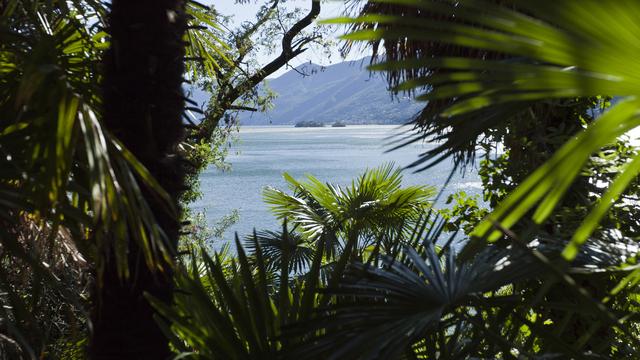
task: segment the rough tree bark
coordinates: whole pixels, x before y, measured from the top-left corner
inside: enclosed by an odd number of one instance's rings
[[[111,46],[104,59],[104,123],[147,168],[171,197],[177,209],[177,199],[184,187],[181,163],[176,147],[183,137],[181,119],[184,103],[181,85],[184,67],[184,46],[182,39],[185,29],[184,1],[178,0],[113,0],[109,26]],[[171,264],[164,264],[162,271],[154,271],[146,266],[139,246],[132,240],[129,244],[129,262],[131,277],[125,280],[118,277],[115,261],[107,259],[102,289],[96,292],[96,307],[92,315],[93,329],[90,345],[90,356],[94,359],[166,359],[170,354],[166,339],[153,319],[154,311],[143,295],[147,292],[160,300],[170,301],[172,292]],[[142,189],[161,229],[169,239],[169,248],[176,248],[180,225],[177,214],[168,210],[149,189]]]

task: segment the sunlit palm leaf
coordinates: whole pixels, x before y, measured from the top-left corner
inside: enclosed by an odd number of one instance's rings
[[[401,170],[392,164],[387,164],[380,167],[368,170],[358,177],[348,186],[325,183],[312,176],[308,176],[306,181],[297,181],[287,174],[283,175],[293,193],[289,194],[273,188],[267,188],[264,193],[265,201],[272,206],[272,211],[281,219],[288,219],[292,224],[299,225],[302,232],[314,240],[322,234],[346,234],[351,230],[356,230],[359,234],[369,232],[376,234],[380,231],[392,229],[399,230],[403,227],[410,227],[429,206],[429,202],[434,193],[433,188],[422,186],[401,187],[402,179]]]
[[[6,117],[0,141],[7,167],[16,171],[4,173],[3,184],[12,184],[29,205],[21,208],[5,209],[5,213],[26,210],[38,212],[47,217],[63,219],[67,225],[77,221],[73,227],[79,239],[83,238],[81,227],[95,228],[98,240],[106,233],[118,234],[118,261],[126,259],[124,246],[130,237],[139,242],[146,251],[146,261],[152,265],[162,253],[167,256],[161,234],[154,225],[155,221],[137,183],[141,181],[167,200],[166,194],[138,161],[115,139],[103,129],[99,120],[101,104],[98,97],[99,73],[95,67],[103,45],[103,38],[87,32],[83,25],[71,19],[52,16],[41,26],[42,32],[23,39],[10,31],[4,34],[9,40],[2,45],[2,53],[15,64],[1,74],[2,88],[1,106]],[[126,262],[119,262],[121,274],[127,274]]]
[[[224,31],[216,20],[217,14],[213,9],[192,1],[187,1],[187,12],[190,17],[189,22],[189,28],[185,35],[187,45],[185,49],[187,58],[191,60],[186,62],[186,70],[192,79],[207,78],[212,79],[218,76],[221,65],[226,65],[231,64],[228,55],[229,46],[223,41]]]
[[[538,204],[533,219],[537,224],[547,219],[581,169],[589,155],[640,124],[636,95],[640,94],[640,75],[634,54],[639,50],[640,24],[634,16],[640,9],[640,5],[634,1],[605,2],[592,0],[558,2],[547,0],[532,2],[518,0],[506,6],[494,1],[471,0],[467,1],[383,0],[382,3],[406,6],[443,17],[439,20],[371,14],[360,18],[334,20],[339,23],[365,23],[386,25],[379,28],[370,28],[345,35],[345,39],[353,41],[396,41],[403,39],[414,41],[429,41],[504,54],[504,60],[483,60],[458,57],[431,57],[427,54],[419,59],[376,65],[373,70],[436,68],[444,71],[401,84],[399,89],[406,90],[427,86],[427,93],[418,98],[425,100],[452,99],[450,106],[441,113],[453,123],[462,116],[465,121],[474,121],[469,115],[486,116],[486,110],[504,111],[504,104],[520,103],[522,109],[532,102],[546,99],[606,95],[631,96],[612,108],[589,128],[568,143],[546,164],[537,170],[476,229],[474,236],[496,240],[501,234],[493,229],[494,221],[508,229]],[[603,203],[587,219],[564,254],[570,260],[577,254],[576,249],[593,231],[609,205],[625,188],[629,175],[622,175],[617,184],[611,187]],[[635,167],[630,165],[625,171],[636,173]]]
[[[505,253],[490,255],[486,253],[476,261],[457,266],[452,251],[443,263],[430,242],[424,258],[411,248],[405,248],[407,259],[405,263],[383,256],[382,268],[361,264],[353,264],[339,288],[333,291],[339,298],[327,319],[322,318],[315,324],[324,329],[327,335],[319,335],[311,346],[318,359],[326,355],[334,359],[357,356],[364,359],[383,358],[397,358],[415,343],[419,342],[427,333],[436,331],[440,322],[448,323],[443,316],[459,306],[469,306],[474,294],[489,291],[520,278],[535,267],[530,261],[515,263]]]

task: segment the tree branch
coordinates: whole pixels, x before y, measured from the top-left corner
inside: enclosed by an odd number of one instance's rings
[[[321,4],[319,0],[311,0],[311,8],[307,15],[294,24],[283,36],[282,41],[282,49],[279,55],[255,73],[236,85],[228,84],[227,90],[220,90],[223,92],[218,94],[215,111],[205,118],[200,129],[200,137],[205,138],[210,137],[214,129],[218,124],[225,112],[233,107],[233,103],[245,93],[248,89],[252,89],[260,83],[267,77],[288,64],[288,62],[305,51],[302,46],[316,39],[316,37],[311,37],[310,40],[302,39],[297,41],[295,47],[293,44],[294,39],[306,28],[311,25],[320,12],[321,8]],[[274,5],[277,5],[278,1],[274,1]]]
[[[247,106],[233,105],[229,107],[228,110],[242,110],[246,111],[257,112],[258,110],[257,108],[249,107]]]

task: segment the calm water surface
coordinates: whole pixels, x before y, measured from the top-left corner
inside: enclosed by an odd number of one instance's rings
[[[241,235],[250,234],[254,229],[276,229],[280,226],[262,199],[262,191],[265,186],[272,186],[282,189],[287,188],[281,173],[287,172],[296,178],[311,174],[324,181],[340,184],[347,184],[364,170],[392,161],[401,166],[405,166],[417,159],[418,155],[434,145],[420,143],[387,153],[389,137],[398,131],[398,126],[384,126],[369,125],[340,128],[294,128],[290,126],[241,127],[239,143],[232,147],[228,160],[232,165],[232,170],[227,172],[209,169],[201,175],[201,189],[204,197],[191,207],[196,211],[205,211],[210,224],[237,208],[240,215],[239,221],[227,231],[222,242],[229,241],[236,230]],[[413,185],[422,184],[435,186],[439,189],[446,180],[452,167],[450,162],[440,164],[434,168],[417,174],[405,169],[403,185]],[[464,177],[457,173],[444,193],[448,194],[461,190],[471,193],[479,193],[481,188],[477,173],[468,171]]]

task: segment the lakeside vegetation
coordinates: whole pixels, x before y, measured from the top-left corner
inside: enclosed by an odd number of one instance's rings
[[[428,173],[434,164],[451,158],[462,172],[478,158],[483,201],[460,191],[448,197],[445,209],[433,206],[442,189],[402,184],[402,169],[388,163],[366,170],[346,186],[322,181],[310,174],[301,180],[283,173],[288,189],[266,188],[263,195],[281,231],[260,230],[244,238],[229,239],[236,247],[215,251],[208,245],[213,231],[221,233],[234,218],[222,219],[221,228],[209,229],[203,216],[187,209],[200,196],[199,175],[208,166],[224,167],[230,133],[237,127],[237,112],[268,109],[272,95],[254,91],[264,79],[313,46],[330,46],[326,25],[314,23],[323,3],[309,0],[308,9],[288,8],[277,0],[263,0],[255,20],[235,26],[214,9],[195,2],[141,0],[85,1],[8,0],[0,3],[0,199],[0,359],[475,359],[631,359],[640,357],[640,238],[640,155],[628,132],[640,125],[637,53],[640,4],[630,0],[506,1],[354,1],[345,16],[323,22],[343,25],[345,53],[357,45],[372,51],[370,70],[385,73],[391,92],[405,92],[425,103],[411,123],[415,131],[405,133],[393,146],[428,140],[438,144],[417,155],[409,169]],[[185,79],[213,94],[206,107],[200,110],[182,93]],[[283,48],[265,65],[256,65],[257,54],[277,42]]]

